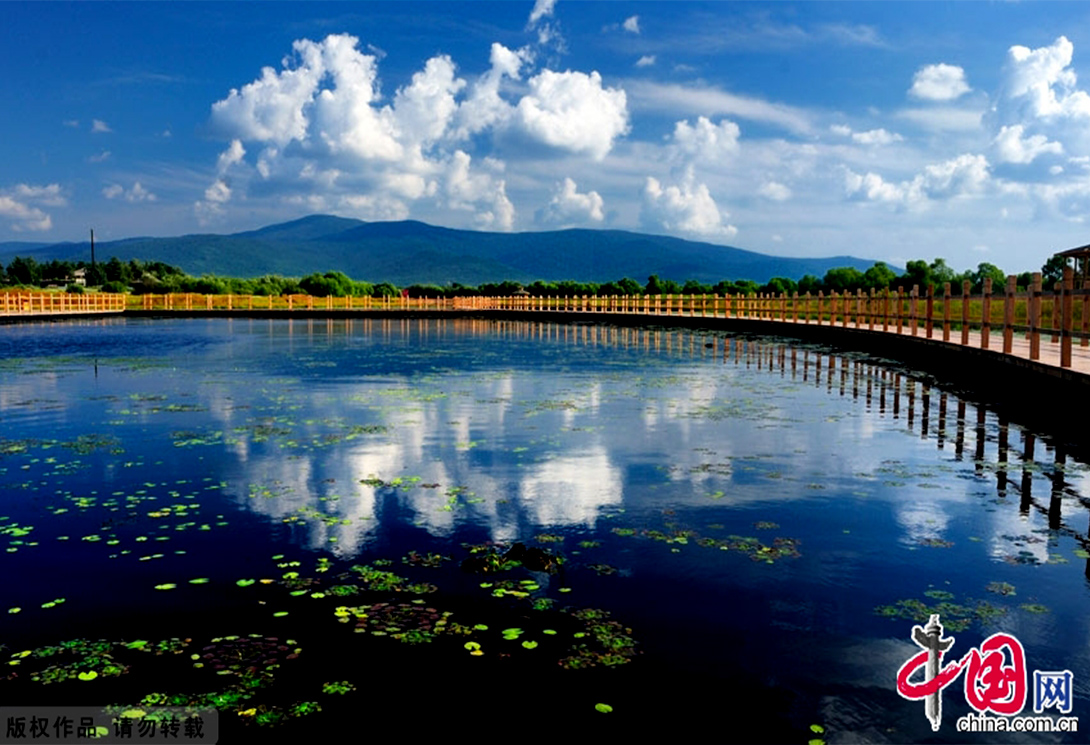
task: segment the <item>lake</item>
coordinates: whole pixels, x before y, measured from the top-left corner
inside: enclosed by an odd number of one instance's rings
[[[637,732],[685,741],[713,727],[718,741],[826,742],[1080,742],[1086,735],[958,733],[954,721],[971,712],[960,678],[942,692],[942,730],[933,733],[923,703],[897,694],[897,672],[919,650],[911,630],[936,612],[955,643],[945,660],[955,660],[1000,631],[1023,645],[1029,690],[1023,715],[1033,715],[1034,671],[1072,671],[1074,716],[1085,717],[1090,671],[1086,465],[1056,447],[1046,432],[1029,432],[894,361],[777,338],[732,336],[722,332],[464,319],[112,319],[0,326],[0,661],[0,703],[5,706],[189,706],[219,709],[220,742],[341,733],[380,734],[393,722],[404,736],[477,732],[523,739],[590,739]]]

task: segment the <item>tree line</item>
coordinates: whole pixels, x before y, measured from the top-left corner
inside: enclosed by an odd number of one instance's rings
[[[651,275],[644,285],[629,277],[609,282],[537,281],[527,284],[509,281],[471,286],[453,282],[444,286],[416,284],[400,288],[388,282],[375,283],[353,280],[340,271],[317,272],[298,279],[269,275],[256,278],[221,277],[209,274],[194,278],[179,268],[158,261],[120,260],[115,257],[92,266],[84,261],[73,262],[57,260],[41,263],[32,258],[14,257],[6,268],[0,263],[0,287],[38,288],[64,286],[69,292],[82,292],[85,287],[75,282],[78,270],[83,270],[86,286],[106,292],[268,295],[306,294],[321,297],[377,297],[398,295],[404,290],[412,297],[508,296],[523,292],[536,296],[577,296],[710,294],[727,295],[763,293],[773,294],[850,292],[918,287],[923,293],[930,284],[940,288],[949,281],[958,295],[963,282],[969,280],[972,293],[980,294],[985,279],[991,278],[995,292],[1005,286],[1006,274],[995,265],[983,261],[974,269],[957,273],[942,259],[909,261],[901,275],[880,260],[863,272],[853,267],[832,268],[822,277],[808,274],[797,280],[777,276],[763,284],[747,279],[723,280],[713,285],[690,280],[683,283]],[[1045,289],[1061,278],[1064,260],[1054,255],[1041,267]],[[1023,290],[1031,284],[1031,272],[1017,274],[1018,287]]]

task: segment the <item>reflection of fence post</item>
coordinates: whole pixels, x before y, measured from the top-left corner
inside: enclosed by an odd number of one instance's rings
[[[910,303],[910,327],[912,336],[917,336],[918,307],[919,291],[919,285],[914,285],[911,292]]]
[[[929,283],[927,287],[926,318],[925,326],[926,338],[931,339],[933,335],[933,314],[934,292],[934,285]],[[948,317],[949,295],[949,283],[945,283],[944,308],[944,341],[948,340]]]
[[[1062,314],[1061,367],[1066,368],[1072,367],[1072,347],[1073,297],[1072,293],[1074,280],[1072,268],[1066,265],[1063,269],[1062,290]]]
[[[1040,355],[1040,338],[1039,327],[1042,297],[1042,273],[1033,273],[1027,308],[1029,329],[1030,355],[1030,360],[1038,360]]]
[[[969,341],[969,317],[970,297],[971,283],[967,280],[963,280],[962,287],[962,301],[961,316],[962,320],[961,341],[961,345],[968,345]]]

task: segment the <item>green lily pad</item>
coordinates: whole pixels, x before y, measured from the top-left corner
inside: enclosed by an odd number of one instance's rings
[[[157,585],[155,587],[156,590],[171,590],[176,588],[178,586],[174,583],[167,583],[163,584]]]
[[[200,585],[201,584],[206,584],[211,580],[208,578],[197,578],[189,580],[190,584]]]
[[[604,713],[610,713],[613,711],[613,707],[608,704],[602,703],[598,703],[594,705],[597,712]]]
[[[527,649],[533,649],[538,646],[538,642],[530,640],[522,641],[522,646]]]
[[[94,670],[90,671],[82,672],[77,675],[78,679],[82,681],[88,681],[96,679],[98,677],[98,673]]]
[[[236,582],[237,586],[244,587],[249,586],[255,584],[256,580],[254,579],[241,579]]]

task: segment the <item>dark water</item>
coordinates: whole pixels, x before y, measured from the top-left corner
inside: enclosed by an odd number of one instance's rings
[[[1033,714],[1033,670],[1073,672],[1075,716],[1085,716],[1090,672],[1086,465],[1054,449],[1046,432],[1027,432],[893,363],[796,343],[667,330],[458,321],[283,321],[214,319],[94,322],[0,327],[0,548],[0,705],[203,704],[218,697],[225,742],[382,731],[392,721],[403,734],[494,732],[536,741],[653,733],[677,741],[765,741],[889,742],[1086,741],[1086,735],[959,735],[954,720],[969,711],[960,679],[944,691],[942,728],[933,733],[921,701],[904,700],[896,692],[896,671],[916,652],[911,626],[939,612],[956,660],[996,631],[1014,635],[1025,649],[1030,688],[1022,715]],[[467,556],[500,558],[516,542],[534,550],[526,565],[490,573],[465,571]]]

